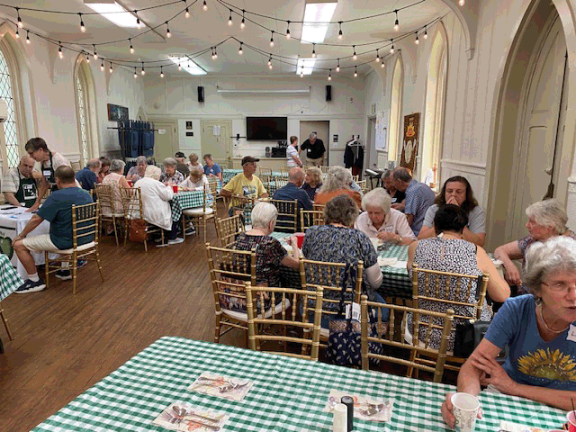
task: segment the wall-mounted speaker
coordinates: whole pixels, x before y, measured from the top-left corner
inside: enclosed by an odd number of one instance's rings
[[[203,86],[199,86],[197,87],[198,97],[198,102],[200,103],[204,103],[205,101],[204,88]]]
[[[326,101],[328,102],[332,101],[332,86],[330,85],[326,85]]]

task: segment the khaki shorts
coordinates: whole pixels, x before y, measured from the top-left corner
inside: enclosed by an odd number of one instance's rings
[[[307,162],[308,166],[311,166],[320,167],[323,165],[324,157],[319,158],[315,159],[309,158],[307,156]]]
[[[57,251],[58,249],[53,243],[50,238],[50,234],[44,234],[42,235],[35,236],[24,238],[22,241],[23,245],[29,250],[33,252],[52,251]]]

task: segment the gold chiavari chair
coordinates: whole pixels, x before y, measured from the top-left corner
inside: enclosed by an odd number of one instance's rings
[[[323,212],[325,205],[321,204],[318,204],[314,203],[313,206],[313,210],[316,211]]]
[[[185,238],[186,222],[186,217],[190,218],[198,228],[202,227],[204,243],[206,242],[206,232],[208,220],[213,220],[215,228],[216,230],[216,223],[215,214],[216,210],[215,206],[215,202],[212,197],[210,190],[205,187],[203,191],[203,203],[202,207],[185,209],[182,212],[183,215],[182,220],[182,227],[183,235]],[[210,201],[211,197],[213,201]]]
[[[113,223],[114,232],[117,246],[119,245],[117,229],[117,222],[124,219],[124,212],[122,208],[118,208],[118,206],[113,187],[114,186],[97,184],[94,189],[100,208],[100,225],[102,228],[104,220]]]
[[[0,300],[0,319],[1,317],[6,331],[8,335],[10,341],[14,340],[13,339],[13,336],[9,326],[8,320],[4,311],[2,307],[2,304]]]
[[[241,218],[239,215],[234,215],[234,216],[217,220],[216,224],[217,228],[217,233],[220,243],[222,247],[227,247],[233,243],[234,243],[236,237],[240,232],[245,232],[245,228]]]
[[[407,376],[411,376],[412,369],[424,370],[434,375],[433,381],[439,384],[442,380],[447,354],[448,341],[452,325],[454,313],[453,309],[449,309],[444,313],[375,302],[369,302],[366,295],[361,295],[361,343],[362,365],[363,370],[369,370],[369,359],[378,359],[402,365],[407,366],[409,371]],[[368,346],[372,342],[409,351],[411,360],[407,360],[387,355],[371,353]],[[441,333],[441,342],[438,349],[429,348],[432,327],[427,324],[433,321],[439,322],[433,326]],[[421,353],[422,355],[435,357],[436,361],[426,365],[413,360],[416,356],[412,353]],[[412,325],[410,330],[413,337],[410,343],[403,337],[407,330],[409,313],[412,317]],[[382,312],[385,308],[390,311],[389,323],[382,322]],[[370,311],[379,311],[374,319],[375,325],[370,333],[371,321],[369,315]],[[425,333],[423,339],[419,338],[421,326],[425,326]],[[402,335],[399,341],[395,341],[394,334]],[[395,316],[402,317],[399,321]]]
[[[480,319],[486,297],[489,275],[485,273],[483,276],[459,274],[418,268],[417,264],[413,264],[412,269],[413,301],[413,308],[426,308],[431,304],[435,305],[435,310],[446,311],[451,307],[455,312],[450,337],[456,333],[456,325],[472,319],[476,321]],[[467,358],[455,357],[452,353],[449,341],[445,369],[458,371]],[[437,361],[421,358],[419,352],[413,352],[412,361],[430,365]],[[473,288],[476,288],[476,302],[467,302],[460,299],[471,299]],[[433,322],[431,326],[434,333],[439,331]]]
[[[353,175],[352,177],[354,182],[358,183],[359,181],[359,175]]]
[[[365,180],[361,180],[363,181],[356,181],[357,184],[360,188],[364,194],[368,192],[367,185],[367,181]]]
[[[67,263],[72,265],[73,294],[76,294],[77,276],[77,263],[78,259],[92,260],[97,262],[98,268],[103,282],[104,278],[99,253],[99,211],[98,202],[79,206],[72,205],[72,223],[73,247],[65,250],[45,251],[45,265],[46,287],[49,288],[49,274],[62,270],[61,263]],[[59,254],[58,258],[50,259],[49,253]],[[51,263],[59,263],[53,267]]]
[[[329,166],[321,166],[320,168],[322,172],[323,173],[327,174],[331,167]]]
[[[283,167],[280,169],[281,177],[284,178],[288,179],[290,170],[290,168],[287,168]]]
[[[119,188],[122,200],[125,220],[125,231],[124,246],[126,246],[129,235],[130,221],[144,220],[144,213],[142,197],[140,188],[125,188],[121,187]],[[146,222],[146,232],[149,234],[159,232],[161,236],[161,242],[164,246],[164,231],[160,228]],[[147,239],[144,240],[145,251],[147,252]]]
[[[300,213],[301,223],[300,228],[304,233],[306,229],[312,226],[319,225],[324,225],[324,216],[322,211],[306,210],[301,210]]]
[[[249,344],[250,348],[254,350],[260,350],[261,342],[279,342],[279,345],[284,347],[284,351],[267,351],[293,357],[302,358],[318,362],[323,292],[322,287],[316,287],[314,292],[297,289],[272,287],[259,287],[246,283],[246,292]],[[298,316],[299,305],[307,303],[312,296],[315,300],[314,315],[312,323]],[[311,334],[311,338],[286,335],[288,327],[303,329],[305,334]],[[284,331],[280,333],[265,334],[258,329],[265,326],[281,326]],[[287,346],[288,342],[302,345],[301,354],[287,352]],[[280,310],[274,305],[280,305]],[[265,310],[270,309],[270,314]],[[273,314],[271,309],[275,309]]]
[[[219,179],[215,177],[209,177],[208,180],[210,191],[214,200],[214,207],[216,214],[217,212],[218,201],[222,202],[223,203],[225,202],[224,197],[219,194],[221,184]]]
[[[277,209],[278,213],[275,230],[282,232],[291,232],[296,233],[298,226],[298,200],[288,201],[271,199],[269,202],[274,205]]]
[[[282,188],[286,186],[288,183],[288,177],[276,176],[275,176],[273,180],[274,180],[275,189],[277,190]]]
[[[266,176],[272,177],[272,169],[269,168],[259,167],[259,177],[262,178],[262,176]]]

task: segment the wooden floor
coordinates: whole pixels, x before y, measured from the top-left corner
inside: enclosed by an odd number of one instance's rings
[[[50,288],[38,293],[9,296],[3,303],[16,339],[10,342],[0,324],[0,334],[5,346],[5,353],[0,356],[0,432],[23,432],[31,429],[90,387],[118,368],[133,356],[162,336],[179,336],[198,340],[213,341],[214,327],[214,306],[202,237],[190,236],[181,244],[158,249],[151,243],[147,254],[142,245],[129,243],[127,247],[117,247],[113,237],[105,237],[102,242],[101,252],[106,281],[102,283],[96,265],[92,262],[79,271],[77,294],[72,296],[72,282],[52,279]],[[244,347],[244,334],[237,329],[221,337],[221,343]],[[208,227],[208,240],[217,244],[214,227],[212,223]],[[386,372],[404,374],[405,368],[387,367]]]

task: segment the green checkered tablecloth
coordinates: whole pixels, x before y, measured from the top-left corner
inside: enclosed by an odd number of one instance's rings
[[[381,294],[386,297],[393,297],[411,299],[412,297],[412,283],[408,275],[406,267],[398,268],[387,266],[382,266],[383,280],[380,290]],[[393,245],[389,244],[386,250],[378,250],[378,258],[396,258],[400,261],[407,261],[408,257],[408,246]]]
[[[203,191],[189,191],[185,192],[180,192],[174,195],[174,197],[171,202],[172,218],[173,221],[178,221],[180,218],[184,209],[200,207],[204,206],[203,205]]]
[[[401,432],[416,431],[447,431],[441,417],[440,408],[447,391],[455,391],[453,386],[426,382],[374,372],[368,372],[228,346],[173,337],[165,337],[160,339],[35,428],[33,432],[76,431],[106,432],[117,431],[164,431],[159,427],[153,426],[152,421],[172,402],[185,402],[227,413],[230,417],[224,427],[225,431],[261,432],[274,431],[301,431],[330,432],[332,425],[332,415],[323,411],[331,389],[385,399],[391,398],[395,400],[391,421],[384,424],[354,419],[355,431]],[[550,429],[559,427],[565,422],[565,412],[523,399],[483,392],[479,397],[485,417],[477,422],[476,431],[497,431],[501,420]],[[232,377],[251,379],[255,385],[242,402],[187,391],[187,387],[203,372],[210,372]]]
[[[7,256],[3,254],[0,254],[0,302],[6,298],[18,288],[23,282]]]
[[[243,170],[241,169],[224,169],[222,173],[223,175],[223,183],[225,184],[227,183],[236,175],[243,172]]]

